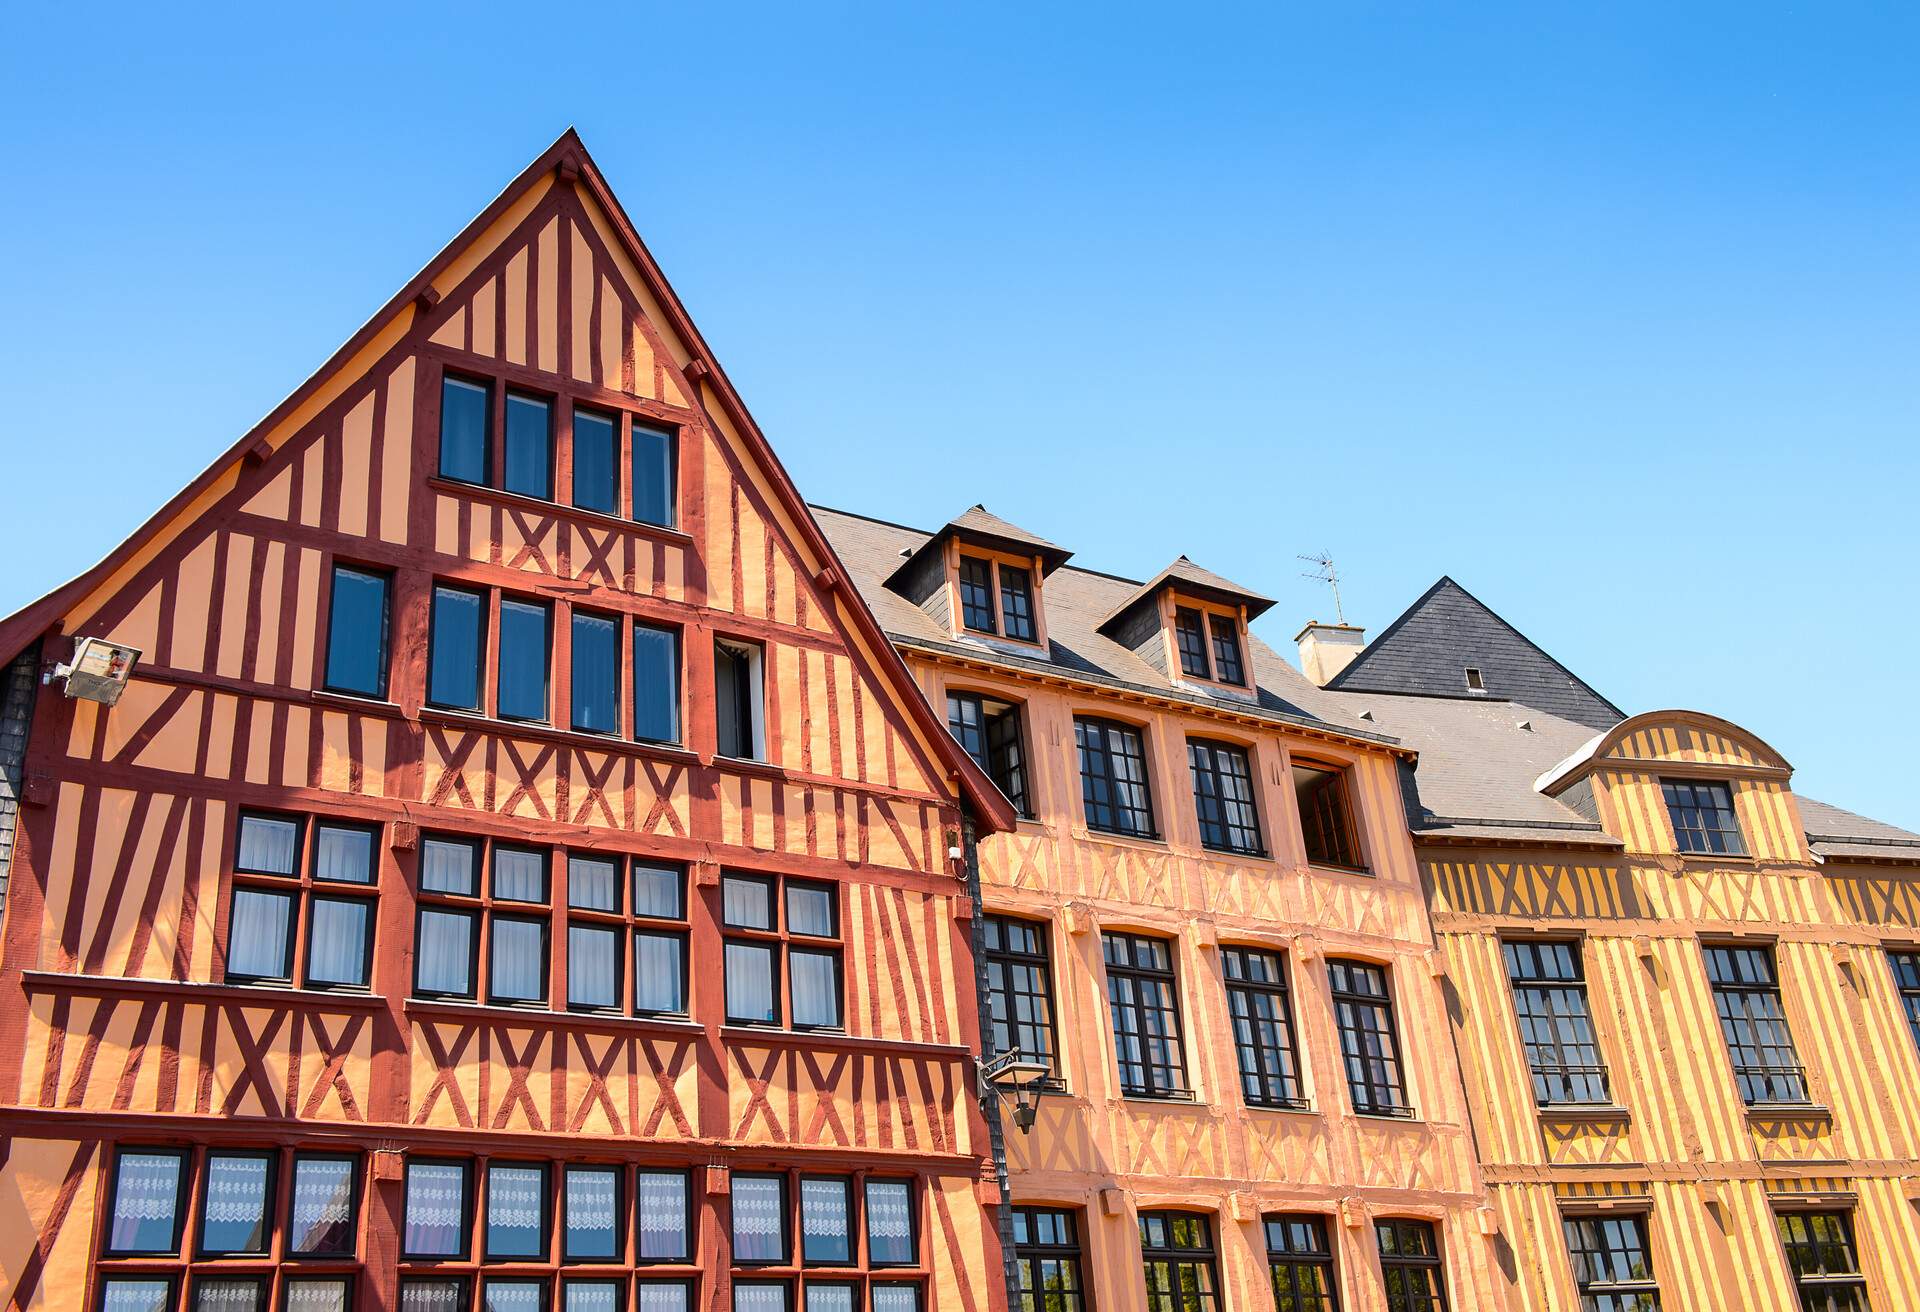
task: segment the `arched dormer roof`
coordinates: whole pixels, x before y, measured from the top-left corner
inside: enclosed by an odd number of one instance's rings
[[[1554,797],[1597,768],[1609,765],[1631,768],[1705,767],[1739,773],[1786,778],[1793,768],[1773,747],[1751,732],[1727,720],[1701,712],[1667,708],[1635,715],[1594,736],[1570,755],[1541,774],[1535,781],[1535,790]]]

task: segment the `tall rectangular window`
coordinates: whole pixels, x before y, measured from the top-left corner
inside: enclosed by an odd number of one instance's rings
[[[486,1178],[485,1251],[487,1260],[545,1260],[547,1253],[547,1167],[543,1164],[495,1160],[488,1163]]]
[[[1382,1218],[1375,1221],[1375,1228],[1388,1312],[1447,1312],[1448,1305],[1443,1268],[1435,1229],[1430,1222],[1410,1219]]]
[[[480,592],[437,584],[433,590],[430,618],[428,703],[440,707],[478,711],[481,704],[481,659],[485,636],[485,597]]]
[[[619,621],[613,617],[575,610],[571,619],[571,654],[570,689],[572,704],[571,727],[577,731],[607,734],[618,733],[619,727]]]
[[[638,1217],[637,1255],[642,1263],[680,1263],[692,1260],[693,1248],[690,1176],[687,1171],[644,1169],[637,1174],[636,1209]]]
[[[1123,1093],[1131,1096],[1191,1098],[1185,1075],[1183,1041],[1171,944],[1168,940],[1121,932],[1107,932],[1102,935],[1109,1005]]]
[[[1406,1098],[1391,999],[1386,972],[1379,965],[1331,958],[1327,964],[1350,1096],[1355,1111],[1365,1114],[1409,1117],[1412,1113]]]
[[[1207,1217],[1198,1214],[1163,1211],[1140,1212],[1138,1222],[1142,1252],[1147,1312],[1217,1312],[1220,1306],[1219,1281],[1211,1226]]]
[[[543,398],[510,392],[506,400],[504,487],[506,491],[546,500],[551,499],[553,471],[551,421],[551,403]]]
[[[736,1265],[784,1264],[790,1249],[785,1175],[763,1175],[734,1172],[731,1178],[729,1194],[732,1208],[733,1259]]]
[[[985,917],[983,965],[987,981],[991,1051],[996,1054],[1017,1051],[1028,1059],[1047,1063],[1055,1072],[1047,1079],[1051,1087],[1060,1087],[1046,925],[996,914]]]
[[[572,437],[572,504],[581,508],[614,515],[618,510],[617,465],[618,426],[613,416],[593,410],[576,407],[573,412]]]
[[[618,1166],[570,1165],[565,1168],[562,1189],[562,1212],[563,1260],[570,1262],[608,1262],[621,1260],[623,1244],[620,1182],[623,1172]]]
[[[1920,953],[1912,950],[1889,951],[1889,960],[1894,976],[1903,1011],[1916,1045],[1920,1045]]]
[[[415,1158],[405,1163],[402,1259],[466,1258],[471,1210],[472,1162],[463,1161],[438,1161]]]
[[[764,759],[764,740],[761,715],[763,650],[759,644],[729,639],[716,639],[714,650],[717,754],[747,761]]]
[[[110,1219],[104,1248],[108,1256],[171,1255],[178,1251],[188,1155],[181,1149],[123,1147],[117,1151],[111,1186]]]
[[[1563,1222],[1581,1312],[1660,1312],[1661,1302],[1650,1259],[1645,1216],[1633,1214],[1564,1217]]]
[[[997,632],[992,591],[992,562],[977,557],[961,556],[959,564],[959,582],[963,627],[973,631],[992,634]]]
[[[634,932],[634,1008],[637,1015],[685,1015],[687,1011],[687,916],[684,893],[685,875],[684,868],[637,860],[632,863],[631,877],[636,925]]]
[[[490,482],[491,392],[485,385],[446,375],[443,379],[440,422],[439,473],[442,478],[481,485]]]
[[[1278,953],[1253,948],[1224,946],[1220,949],[1244,1099],[1251,1107],[1304,1108],[1306,1104],[1299,1072],[1285,962]]]
[[[803,1262],[810,1265],[845,1265],[853,1262],[855,1241],[852,1225],[852,1181],[846,1176],[801,1175],[800,1180],[800,1230]]]
[[[1851,1217],[1840,1211],[1777,1212],[1775,1220],[1804,1312],[1867,1312],[1870,1306],[1858,1257]]]
[[[1003,637],[1030,642],[1037,639],[1030,571],[1001,562],[997,564],[1000,592],[1000,614]]]
[[[1242,746],[1191,738],[1188,745],[1197,814],[1203,845],[1213,850],[1245,855],[1265,855],[1265,851],[1253,794],[1253,779],[1248,752]]]
[[[1339,1312],[1338,1281],[1324,1216],[1313,1214],[1275,1214],[1262,1218],[1271,1281],[1277,1312]]]
[[[1174,629],[1175,644],[1182,672],[1187,676],[1204,679],[1210,677],[1203,615],[1199,610],[1187,607],[1178,607],[1175,612]]]
[[[415,960],[415,996],[483,1000],[508,1005],[546,1005],[549,994],[549,949],[553,915],[548,850],[443,834],[428,834],[421,841]],[[486,895],[480,893],[479,871],[490,872]]]
[[[1536,1102],[1542,1106],[1572,1104],[1606,1104],[1609,1100],[1608,1073],[1602,1061],[1590,1011],[1580,947],[1577,943],[1510,941],[1502,944],[1523,1045],[1529,1065]]]
[[[1796,1104],[1808,1102],[1804,1072],[1784,1013],[1772,948],[1763,946],[1705,945],[1706,970],[1740,1094],[1747,1105]]]
[[[1693,780],[1662,780],[1662,790],[1674,831],[1677,848],[1681,853],[1696,854],[1745,855],[1746,850],[1734,805],[1730,786],[1726,782]]]
[[[1218,682],[1235,685],[1244,685],[1246,680],[1242,658],[1237,624],[1233,619],[1217,614],[1208,617],[1215,678]]]
[[[549,717],[550,611],[544,604],[502,597],[499,609],[499,643],[497,681],[497,714],[502,718],[545,722]]]
[[[664,743],[680,742],[680,664],[678,631],[635,623],[633,630],[634,735],[637,740]],[[720,665],[716,660],[716,676]]]
[[[948,697],[949,728],[954,737],[1003,793],[1020,816],[1030,816],[1019,705],[991,699],[972,693],[950,693]]]
[[[1067,1209],[1042,1207],[1015,1207],[1011,1216],[1020,1308],[1025,1312],[1085,1312],[1083,1256],[1076,1213]]]
[[[1101,719],[1075,717],[1075,727],[1086,821],[1090,829],[1132,837],[1157,838],[1141,730],[1133,726]]]
[[[389,605],[390,577],[382,572],[336,564],[332,578],[325,685],[328,690],[381,699],[386,697],[389,659]]]
[[[1359,845],[1345,769],[1296,760],[1292,768],[1293,780],[1308,861],[1312,864],[1354,870],[1364,869],[1359,852]]]
[[[355,1252],[357,1229],[358,1158],[349,1155],[302,1153],[295,1155],[289,1208],[288,1249],[289,1255],[314,1256],[350,1256]]]
[[[918,1228],[915,1222],[912,1183],[906,1180],[869,1177],[865,1183],[864,1194],[869,1264],[876,1267],[912,1266],[918,1262]]]
[[[833,885],[765,876],[729,875],[722,880],[726,1012],[729,1023],[808,1029],[839,1029],[843,1023],[842,951],[839,942],[838,891]]]
[[[672,527],[675,522],[675,438],[672,433],[635,422],[631,428],[633,506],[633,518],[638,522],[661,527]]]

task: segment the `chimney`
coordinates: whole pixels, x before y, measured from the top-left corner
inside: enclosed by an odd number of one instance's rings
[[[1317,686],[1326,687],[1361,652],[1365,644],[1365,628],[1344,624],[1325,624],[1316,620],[1308,623],[1296,636],[1302,672]]]

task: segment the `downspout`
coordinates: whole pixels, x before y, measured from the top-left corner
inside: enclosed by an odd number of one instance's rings
[[[1000,1201],[994,1205],[1008,1309],[1012,1312],[1020,1307],[1018,1272],[1012,1229],[1012,1210],[1003,1121],[999,1096],[988,1092],[979,1099],[987,1129]],[[991,1002],[985,965],[985,913],[979,873],[976,826],[970,811],[963,815],[962,822],[966,884],[972,907],[970,927],[982,1051],[976,1057],[990,1056]]]

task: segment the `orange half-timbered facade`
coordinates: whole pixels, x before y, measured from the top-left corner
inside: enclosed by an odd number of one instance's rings
[[[580,143],[569,132],[296,393],[100,566],[0,625],[17,751],[7,774],[12,858],[0,959],[0,1289],[13,1307],[141,1312],[471,1308],[763,1312],[980,1312],[1004,1306],[990,1141],[974,1093],[979,1026],[963,833],[1009,827],[1007,804],[929,710]],[[82,637],[138,651],[116,705],[78,695],[58,664]]]

